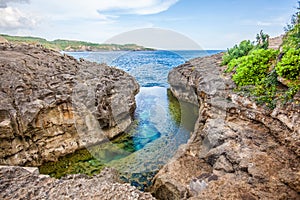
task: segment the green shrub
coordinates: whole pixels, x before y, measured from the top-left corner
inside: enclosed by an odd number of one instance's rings
[[[284,38],[283,43],[283,51],[286,52],[291,48],[294,48],[299,49],[300,47],[300,24],[296,24],[293,29],[288,32]]]
[[[233,72],[232,78],[238,87],[236,90],[245,94],[250,95],[259,103],[264,104],[270,108],[274,108],[278,100],[284,103],[293,100],[294,95],[300,91],[300,0],[299,3],[298,12],[293,16],[291,25],[286,28],[286,34],[283,40],[281,55],[277,50],[268,49],[269,43],[269,36],[261,31],[256,38],[256,44],[249,41],[244,41],[238,46],[236,45],[224,54],[222,65],[227,65],[225,72]],[[289,80],[288,88],[282,87],[278,87],[279,83],[277,79],[280,76]],[[276,63],[278,58],[279,62]]]
[[[256,49],[266,49],[264,50],[268,49],[269,45],[269,36],[268,34],[264,34],[262,30],[261,30],[259,34],[257,34],[256,39],[257,46],[256,44]]]
[[[245,56],[242,57],[232,61],[233,63],[234,64],[230,63],[228,64],[232,66],[236,64],[237,64],[236,68],[236,72],[233,76],[233,81],[239,86],[253,85],[257,85],[261,83],[268,74],[270,68],[272,64],[276,59],[278,52],[278,51],[271,49],[266,50],[264,49],[259,49],[257,50],[253,50],[249,55]]]
[[[277,101],[277,97],[276,99],[277,93],[277,89],[278,83],[277,76],[278,76],[275,70],[272,70],[271,72],[267,74],[267,75],[261,82],[261,84],[257,85],[254,88],[251,92],[256,98],[256,102],[260,104],[264,104],[264,103],[270,108],[275,108]]]
[[[291,48],[284,54],[280,62],[277,64],[276,69],[277,72],[280,76],[289,80],[295,80],[299,79],[300,75],[300,49]]]
[[[300,85],[298,81],[298,83],[294,82],[291,83],[287,86],[289,86],[288,90],[284,93],[283,98],[283,102],[285,103],[291,100],[292,98],[293,100],[294,95],[298,93],[300,90]]]
[[[298,3],[299,5],[297,9],[299,11],[297,12],[293,15],[291,20],[291,24],[287,25],[286,29],[285,27],[286,35],[283,42],[283,47],[284,51],[286,51],[290,48],[300,48],[300,1],[298,1]]]
[[[249,40],[243,40],[239,45],[235,45],[233,48],[229,49],[228,50],[224,55],[223,58],[222,65],[227,65],[231,60],[236,59],[243,56],[247,55],[254,47],[254,44]]]

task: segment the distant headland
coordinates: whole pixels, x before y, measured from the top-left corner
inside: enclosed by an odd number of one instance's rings
[[[49,41],[43,38],[27,36],[14,36],[2,34],[0,34],[0,38],[1,37],[10,42],[23,43],[31,43],[40,44],[47,48],[56,50],[61,51],[67,51],[71,52],[82,51],[152,51],[156,49],[144,47],[136,44],[103,44],[81,41],[56,39],[58,40]]]

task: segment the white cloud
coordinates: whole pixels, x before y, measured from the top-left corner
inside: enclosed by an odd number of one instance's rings
[[[259,26],[272,26],[273,25],[272,22],[268,22],[258,21],[255,23]]]
[[[0,8],[0,29],[21,29],[19,28],[25,29],[29,29],[35,26],[36,24],[36,20],[34,19],[28,14],[22,12],[17,8],[9,7],[5,7],[7,8]]]
[[[284,26],[287,22],[288,21],[287,17],[278,17],[268,20],[263,20],[265,21],[259,20],[246,20],[242,22],[242,23],[246,25],[259,26],[265,26],[263,27],[272,26]]]
[[[41,13],[50,14],[55,16],[76,17],[96,18],[103,19],[111,18],[111,16],[116,17],[123,14],[134,14],[141,15],[156,14],[167,10],[173,5],[180,0],[116,0],[86,0],[82,1],[70,0],[55,0],[47,1],[35,0],[31,0],[31,8],[35,7],[41,11]]]
[[[30,35],[43,37],[50,40],[59,38],[72,39],[76,39],[101,42],[114,35],[124,31],[128,31],[137,28],[142,28],[149,27],[150,21],[124,21],[123,15],[145,15],[156,14],[167,10],[180,0],[83,0],[33,0],[0,0],[0,20],[0,32],[8,34]]]
[[[156,14],[167,10],[173,5],[179,1],[177,0],[126,0],[128,1],[120,0],[111,0],[109,1],[105,0],[101,0],[100,2],[99,0],[99,5],[98,9],[100,13],[104,11],[106,12],[113,11],[121,13],[132,14],[146,15],[151,14]]]
[[[0,21],[1,27],[22,28],[31,27],[36,24],[36,18],[40,17],[47,21],[68,21],[76,20],[85,21],[96,20],[100,22],[108,24],[116,21],[120,15],[125,14],[145,15],[152,14],[156,14],[167,10],[179,0],[102,0],[62,0],[51,0],[47,1],[35,0],[1,0],[0,3]],[[31,15],[25,13],[35,13]],[[27,4],[19,4],[21,3],[29,3]]]

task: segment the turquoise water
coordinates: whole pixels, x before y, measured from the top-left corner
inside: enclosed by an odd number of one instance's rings
[[[61,159],[58,163],[48,163],[40,168],[42,172],[58,177],[70,173],[80,173],[93,174],[98,173],[105,166],[116,168],[120,173],[123,180],[143,190],[152,184],[152,179],[159,169],[169,161],[174,155],[179,146],[187,142],[193,129],[197,118],[198,110],[196,106],[184,102],[180,102],[172,95],[168,89],[167,77],[170,70],[189,59],[210,54],[218,53],[220,51],[177,51],[173,52],[165,51],[136,51],[134,52],[79,52],[67,53],[77,58],[82,58],[100,63],[106,63],[124,70],[135,77],[141,86],[140,93],[136,96],[137,108],[135,112],[135,120],[131,127],[122,135],[107,143],[93,146],[86,150],[79,151],[74,154]]]

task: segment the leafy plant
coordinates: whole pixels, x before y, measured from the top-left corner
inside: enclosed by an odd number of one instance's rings
[[[251,91],[254,96],[256,96],[256,101],[260,104],[264,104],[264,103],[270,108],[275,108],[277,101],[277,87],[279,82],[278,82],[277,78],[278,76],[275,70],[272,70],[261,82],[261,84],[260,84],[255,87],[254,87],[253,91]]]
[[[239,45],[235,45],[233,48],[229,49],[228,50],[224,55],[223,58],[222,65],[226,65],[227,64],[231,61],[238,58],[246,55],[254,48],[254,44],[249,40],[243,40]]]
[[[259,103],[264,104],[270,108],[274,108],[278,100],[284,103],[293,100],[294,95],[300,91],[300,1],[298,1],[299,5],[297,13],[292,18],[291,24],[285,28],[286,33],[284,37],[281,52],[272,49],[268,49],[269,43],[269,36],[261,31],[256,38],[256,43],[248,41],[243,41],[240,45],[236,45],[225,53],[222,64],[227,66],[226,72],[232,72],[232,78],[238,87],[237,87],[236,91],[244,95],[249,95]],[[287,90],[282,84],[280,88],[279,86],[278,76],[285,78],[288,84],[284,83],[287,87]]]
[[[284,38],[283,45],[283,49],[285,52],[290,48],[300,48],[300,1],[298,1],[299,5],[297,9],[298,11],[292,17],[291,24],[287,25],[286,29],[285,27],[286,35]]]
[[[284,54],[280,62],[277,63],[276,70],[277,72],[280,76],[289,80],[295,80],[299,79],[300,75],[300,49],[291,48]]]
[[[284,94],[282,98],[284,103],[285,103],[291,100],[294,96],[296,94],[300,91],[300,86],[299,82],[297,83],[293,82],[289,84],[289,88],[288,89]]]
[[[239,86],[253,85],[257,85],[261,83],[267,76],[270,68],[276,59],[278,52],[278,51],[271,49],[266,50],[264,49],[259,49],[257,50],[253,50],[249,55],[245,56],[242,57],[234,61],[233,60],[234,64],[237,64],[236,71],[237,72],[233,75],[233,79],[235,83]]]
[[[291,20],[291,24],[289,24],[284,28],[285,32],[289,32],[294,29],[295,26],[299,24],[300,24],[300,1],[298,1],[299,6],[298,6],[297,10],[299,10],[292,16]]]
[[[256,48],[258,49],[262,48],[263,49],[268,49],[269,45],[269,35],[264,33],[263,33],[262,29],[258,35],[257,33],[256,40],[256,44],[257,42]]]
[[[293,29],[288,32],[284,44],[285,48],[281,54],[278,50],[268,49],[269,43],[269,36],[261,31],[256,38],[256,44],[249,41],[243,41],[240,45],[236,45],[223,56],[223,64],[227,63],[227,68],[224,72],[233,72],[232,78],[238,87],[236,90],[245,94],[249,95],[257,101],[257,103],[264,104],[270,108],[274,108],[278,100],[284,102],[288,102],[300,89],[299,83],[300,71],[300,49],[295,47],[296,42],[299,46],[300,38],[296,29],[299,28],[299,24],[295,24]],[[279,83],[277,79],[279,75],[289,80],[290,82],[286,91],[282,91],[278,89]],[[289,47],[293,45],[293,49]]]

